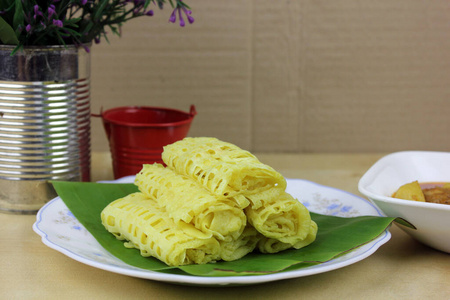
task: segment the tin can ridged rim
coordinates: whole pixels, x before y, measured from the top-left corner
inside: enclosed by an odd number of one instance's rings
[[[18,53],[21,53],[19,52],[25,50],[29,50],[36,51],[34,50],[45,51],[53,51],[74,50],[81,50],[86,51],[85,49],[91,47],[92,43],[84,43],[86,44],[78,45],[73,44],[59,45],[28,45],[21,48],[20,49]],[[0,45],[0,51],[10,51],[10,52],[17,48],[17,46],[15,45],[2,45],[4,44]]]

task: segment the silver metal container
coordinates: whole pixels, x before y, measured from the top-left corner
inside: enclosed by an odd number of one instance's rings
[[[57,196],[50,182],[54,180],[77,181],[90,181],[90,55],[82,48],[71,46],[28,47],[11,56],[14,46],[0,45],[0,211],[5,212],[23,214],[35,213],[47,202]]]

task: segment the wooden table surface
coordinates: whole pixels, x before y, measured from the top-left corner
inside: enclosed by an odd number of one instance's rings
[[[0,213],[0,221],[3,231],[0,237],[0,299],[253,299],[450,299],[450,255],[427,247],[415,241],[394,225],[390,230],[392,234],[391,240],[366,259],[346,267],[325,273],[304,277],[248,286],[218,287],[185,286],[130,277],[101,270],[78,262],[48,247],[41,242],[41,238],[31,228],[36,219],[36,215],[17,215]],[[357,189],[357,184],[363,173],[384,154],[257,154],[260,160],[272,166],[288,178],[298,178],[305,179],[360,195]],[[109,153],[92,153],[92,181],[113,179]]]

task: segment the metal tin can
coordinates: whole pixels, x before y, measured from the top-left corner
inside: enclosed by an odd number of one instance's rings
[[[90,54],[82,48],[71,46],[27,47],[11,56],[14,46],[0,45],[0,211],[25,214],[34,213],[47,202],[57,196],[51,184],[51,180],[80,181],[90,181]]]

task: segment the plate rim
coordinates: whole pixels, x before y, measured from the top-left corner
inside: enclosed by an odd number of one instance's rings
[[[170,283],[206,286],[228,286],[258,284],[280,280],[297,278],[314,275],[331,271],[345,267],[360,261],[375,253],[379,248],[390,240],[391,234],[388,228],[376,238],[361,247],[369,247],[361,253],[344,260],[336,262],[336,258],[324,263],[317,265],[296,270],[275,272],[271,274],[255,275],[229,276],[208,277],[185,274],[171,274],[143,269],[130,265],[134,270],[107,264],[84,257],[69,249],[49,240],[48,233],[42,230],[38,225],[43,221],[42,216],[45,210],[49,208],[53,205],[61,204],[67,206],[58,195],[42,207],[37,214],[33,229],[41,238],[42,242],[47,246],[65,255],[74,260],[89,266],[114,273],[138,278]],[[297,181],[302,182],[322,188],[329,189],[334,192],[347,194],[370,205],[380,216],[384,216],[377,206],[369,200],[349,192],[304,179],[286,178],[287,181]],[[113,180],[98,181],[100,183],[131,183],[134,176],[128,176]],[[92,235],[86,230],[88,234],[98,243]],[[347,255],[355,251],[351,251],[344,255]],[[111,254],[115,259],[120,260]]]

